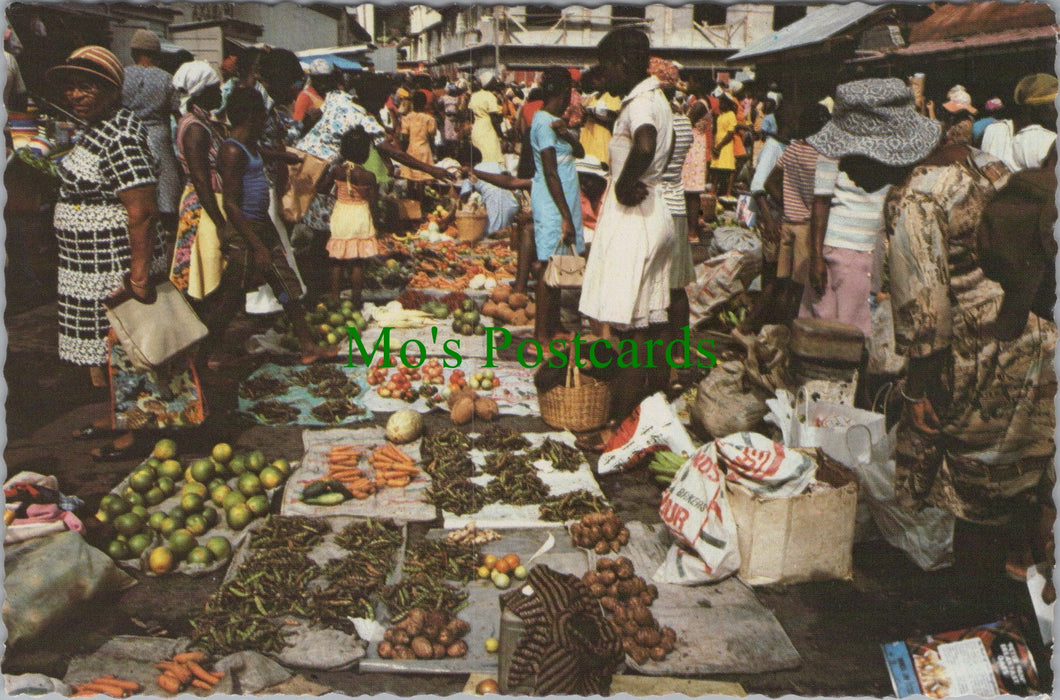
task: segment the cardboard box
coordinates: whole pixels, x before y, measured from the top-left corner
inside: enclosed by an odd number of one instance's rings
[[[810,581],[852,578],[852,556],[858,488],[854,473],[818,452],[817,480],[829,484],[832,488],[816,490],[795,497],[774,499],[764,498],[737,484],[727,482],[728,498],[736,523],[741,560],[739,578],[749,585],[787,584]]]
[[[415,220],[423,219],[422,207],[420,201],[412,199],[397,199],[397,205],[399,218],[404,221]]]

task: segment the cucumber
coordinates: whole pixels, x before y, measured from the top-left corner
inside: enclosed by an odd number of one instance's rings
[[[310,505],[325,506],[337,505],[343,503],[347,498],[341,493],[335,492],[331,492],[311,498],[303,498],[304,502]]]
[[[302,492],[302,499],[305,500],[323,495],[329,492],[328,482],[324,481],[316,481],[307,485]]]

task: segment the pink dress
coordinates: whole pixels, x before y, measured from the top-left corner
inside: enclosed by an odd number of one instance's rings
[[[693,142],[686,156],[682,170],[682,180],[685,191],[689,193],[703,193],[706,188],[706,178],[710,152],[712,145],[712,128],[710,114],[693,126]]]

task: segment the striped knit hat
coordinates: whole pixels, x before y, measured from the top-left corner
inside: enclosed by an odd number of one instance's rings
[[[110,51],[100,46],[91,45],[81,47],[72,52],[65,63],[51,68],[47,73],[49,80],[62,80],[65,76],[75,73],[89,74],[119,88],[123,85],[124,71],[119,59]]]

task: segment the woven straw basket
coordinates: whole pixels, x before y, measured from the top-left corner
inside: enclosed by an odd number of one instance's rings
[[[583,432],[593,430],[605,424],[609,414],[611,393],[609,384],[581,374],[572,360],[568,365],[566,381],[565,385],[555,387],[539,396],[539,405],[541,417],[545,423],[554,428],[566,429],[575,432]]]
[[[477,242],[483,238],[486,232],[487,224],[487,216],[485,212],[473,214],[458,212],[455,218],[455,226],[457,230],[456,237],[458,241],[473,243]]]

